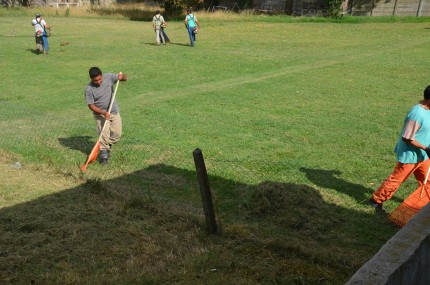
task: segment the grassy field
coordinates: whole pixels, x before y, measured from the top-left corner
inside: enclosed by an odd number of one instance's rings
[[[196,14],[202,26],[194,48],[188,47],[188,38],[182,22],[169,21],[167,31],[171,44],[157,48],[150,22],[132,21],[123,17],[69,16],[50,11],[46,20],[52,27],[49,55],[36,55],[31,17],[22,14],[33,12],[0,10],[0,64],[4,75],[0,85],[0,236],[0,284],[342,284],[397,231],[386,219],[374,215],[365,200],[390,172],[395,162],[393,150],[406,112],[421,98],[428,81],[430,20],[378,19],[379,23],[353,21],[348,19],[344,22],[314,21],[283,17]],[[112,152],[112,162],[107,166],[92,164],[84,174],[78,170],[96,141],[94,121],[85,103],[83,90],[89,80],[88,69],[96,65],[106,72],[125,72],[130,80],[119,86],[118,99],[124,124],[124,137]],[[192,152],[197,147],[203,149],[213,194],[220,235],[206,236],[201,200],[195,174]],[[415,188],[415,181],[409,180],[385,206],[391,211]]]

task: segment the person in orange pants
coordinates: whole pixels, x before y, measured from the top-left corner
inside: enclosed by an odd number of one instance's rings
[[[378,189],[373,192],[372,196],[369,200],[370,205],[378,212],[387,213],[382,204],[393,196],[403,182],[413,174],[419,185],[416,191],[421,191],[425,178],[430,166],[430,111],[430,85],[425,88],[423,96],[425,97],[407,113],[402,130],[394,151],[397,153],[397,163],[391,175],[382,183]],[[423,188],[427,188],[426,184]]]

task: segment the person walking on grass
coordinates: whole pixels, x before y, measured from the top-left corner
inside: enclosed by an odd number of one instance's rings
[[[164,35],[161,30],[162,26],[165,25],[165,21],[163,16],[161,15],[159,10],[157,10],[152,22],[153,27],[156,34],[156,43],[158,47],[160,44],[160,38],[161,40],[161,41],[165,46],[166,42],[164,36]]]
[[[200,25],[198,21],[196,16],[192,14],[192,9],[190,8],[187,9],[187,14],[185,18],[185,26],[187,29],[189,35],[191,48],[192,47],[194,47],[194,43],[196,40],[196,32],[197,34],[199,27],[200,29]]]
[[[33,25],[35,30],[36,50],[37,54],[43,52],[44,54],[48,54],[49,47],[48,40],[48,34],[46,30],[50,30],[50,27],[46,22],[41,16],[41,14],[37,13],[32,21],[32,27]]]
[[[430,100],[430,85],[425,88],[423,96],[424,98],[407,113],[400,136],[394,150],[397,155],[397,163],[391,175],[380,185],[378,189],[373,192],[372,196],[369,200],[370,205],[378,212],[387,213],[383,207],[383,203],[391,198],[403,182],[407,180],[412,173],[419,185],[416,191],[422,188],[427,172],[430,166]],[[427,185],[425,185],[426,190],[427,192]]]
[[[166,26],[167,28],[167,23],[165,20],[160,26],[160,35],[159,40],[160,38],[160,42],[162,42],[162,36],[164,37],[165,43],[170,43],[170,40],[165,31]]]
[[[165,31],[166,26],[167,28],[167,24],[168,23],[164,22],[165,23],[160,26],[161,27],[160,34],[160,41],[162,41],[162,36],[164,37],[165,43],[170,43],[170,40]]]
[[[106,120],[106,126],[100,140],[100,148],[99,159],[100,163],[105,164],[108,162],[112,145],[116,143],[120,140],[122,133],[122,122],[117,101],[115,99],[112,103],[112,107],[110,112],[107,112],[114,90],[113,86],[118,80],[123,81],[127,81],[127,76],[121,72],[117,74],[107,73],[103,74],[99,67],[91,67],[89,70],[90,81],[84,91],[87,105],[93,113],[96,123],[97,130],[99,135]]]

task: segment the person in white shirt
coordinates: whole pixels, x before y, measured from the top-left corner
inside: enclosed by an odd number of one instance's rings
[[[160,45],[160,37],[162,42],[165,46],[166,42],[164,36],[164,35],[161,30],[161,27],[166,24],[165,23],[164,17],[161,15],[159,9],[158,11],[157,9],[156,14],[153,18],[152,24],[155,32],[156,34],[156,44],[159,45]]]
[[[51,28],[49,26],[46,22],[41,16],[41,14],[37,13],[32,21],[32,26],[34,26],[35,32],[36,47],[36,51],[38,54],[42,52],[44,52],[44,54],[48,54],[49,47],[48,42],[48,38],[47,40],[48,35],[46,31],[46,30]]]

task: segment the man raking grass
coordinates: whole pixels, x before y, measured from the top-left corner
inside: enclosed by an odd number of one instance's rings
[[[119,81],[126,81],[127,79],[126,75],[121,72],[117,74],[107,73],[103,75],[101,70],[97,67],[92,67],[89,71],[89,75],[91,79],[85,90],[85,96],[88,107],[93,113],[96,122],[99,139],[91,152],[86,163],[81,167],[81,171],[85,171],[88,164],[96,160],[100,149],[100,155],[99,160],[101,164],[105,164],[109,162],[111,147],[120,140],[122,133],[122,122],[117,102],[115,98],[117,90],[119,85]],[[113,86],[116,83],[115,91]]]

